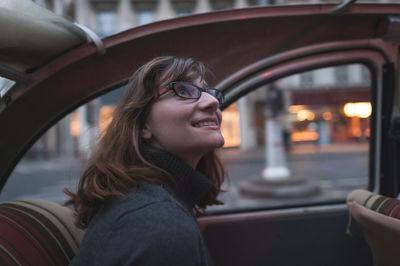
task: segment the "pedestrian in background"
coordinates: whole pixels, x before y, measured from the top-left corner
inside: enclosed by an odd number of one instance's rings
[[[217,90],[207,87],[208,70],[202,63],[190,58],[160,57],[152,60],[141,67],[132,76],[123,97],[115,110],[114,118],[101,138],[98,145],[80,179],[77,192],[65,191],[71,197],[67,203],[74,206],[77,216],[76,222],[78,226],[87,230],[79,251],[70,265],[212,265],[211,259],[196,220],[196,215],[201,214],[207,205],[221,204],[217,197],[220,192],[225,173],[222,165],[216,154],[216,149],[223,146],[224,140],[220,130],[221,114],[219,107],[223,100],[223,94]]]

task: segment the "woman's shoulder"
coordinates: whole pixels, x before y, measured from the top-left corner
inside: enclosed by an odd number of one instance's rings
[[[92,222],[97,223],[98,220],[101,223],[115,223],[122,220],[131,220],[139,221],[141,217],[154,218],[158,218],[174,216],[182,216],[182,218],[193,219],[190,211],[183,207],[165,188],[160,185],[147,183],[148,182],[140,182],[138,188],[133,194],[123,198],[115,198],[104,205],[94,218]]]
[[[195,219],[184,210],[164,188],[156,185],[145,184],[140,186],[134,194],[124,200],[115,200],[103,208],[96,216],[90,225],[84,239],[79,256],[75,261],[110,261],[109,265],[113,265],[115,261],[135,262],[144,256],[150,261],[156,261],[145,265],[161,265],[165,260],[172,261],[178,258],[182,259],[182,252],[188,256],[188,260],[193,261],[193,257],[198,256],[201,234]],[[174,262],[167,265],[179,265]],[[101,254],[97,253],[101,249]]]
[[[118,218],[120,220],[137,220],[141,217],[154,219],[157,220],[163,220],[166,222],[176,219],[167,219],[170,217],[179,217],[184,220],[186,219],[195,220],[190,211],[165,188],[162,186],[154,184],[150,184],[146,182],[142,182],[135,193],[124,201],[120,203],[120,207],[123,209]]]
[[[123,199],[114,199],[105,204],[98,212],[91,222],[86,233],[87,235],[94,236],[99,240],[105,237],[104,232],[109,232],[134,233],[129,231],[135,231],[152,230],[153,232],[167,230],[170,232],[174,231],[174,228],[183,230],[192,231],[197,225],[195,218],[191,215],[189,211],[182,207],[176,199],[167,191],[162,187],[158,185],[141,182],[135,193]]]
[[[139,234],[144,237],[149,233],[153,236],[158,234],[158,237],[168,237],[177,233],[183,238],[193,238],[196,234],[193,235],[194,232],[199,230],[197,222],[194,216],[186,209],[165,189],[161,186],[147,183],[142,183],[134,194],[123,200],[114,200],[111,204],[107,206],[98,213],[93,221],[93,228],[96,232],[100,227],[103,231],[107,226],[107,231],[111,231],[113,235],[135,235]],[[157,238],[152,237],[155,241]]]

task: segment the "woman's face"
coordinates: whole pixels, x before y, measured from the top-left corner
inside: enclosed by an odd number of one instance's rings
[[[178,96],[170,89],[166,94],[162,95],[152,106],[145,126],[142,132],[142,137],[155,146],[163,149],[173,154],[195,168],[198,162],[202,156],[213,149],[221,147],[224,143],[224,139],[221,133],[220,128],[222,117],[218,101],[215,97],[203,91],[199,99],[184,99]],[[204,84],[199,77],[193,84],[203,88]]]

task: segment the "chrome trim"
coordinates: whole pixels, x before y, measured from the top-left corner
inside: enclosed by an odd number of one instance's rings
[[[94,44],[98,53],[101,55],[104,55],[106,51],[105,45],[104,44],[99,36],[93,31],[89,28],[76,22],[73,23],[73,24],[80,28],[86,35]]]
[[[343,203],[339,204],[324,206],[318,206],[304,207],[285,209],[254,212],[218,215],[203,217],[198,218],[199,223],[203,225],[228,222],[235,221],[245,221],[259,219],[272,218],[303,215],[324,213],[328,213],[336,211],[343,211],[347,210],[347,204]]]
[[[357,1],[358,0],[344,0],[330,10],[329,11],[328,13],[332,14],[337,13],[345,12],[349,7]]]
[[[383,83],[382,77],[383,73],[382,72],[382,66],[378,66],[380,67],[377,70],[377,78],[376,82],[377,82],[376,86],[377,90],[376,107],[376,120],[375,153],[375,169],[374,178],[375,182],[374,187],[372,192],[378,194],[380,190],[380,169],[381,147],[381,139],[382,131],[381,133],[382,120],[381,122],[382,114],[382,81]]]

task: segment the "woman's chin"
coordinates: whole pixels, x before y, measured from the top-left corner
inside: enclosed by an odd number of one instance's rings
[[[213,144],[214,149],[215,148],[219,148],[223,147],[223,146],[225,142],[223,137],[222,136],[218,138],[217,138]]]
[[[222,138],[222,140],[220,142],[219,146],[216,148],[220,148],[223,147],[225,143],[224,138]]]

